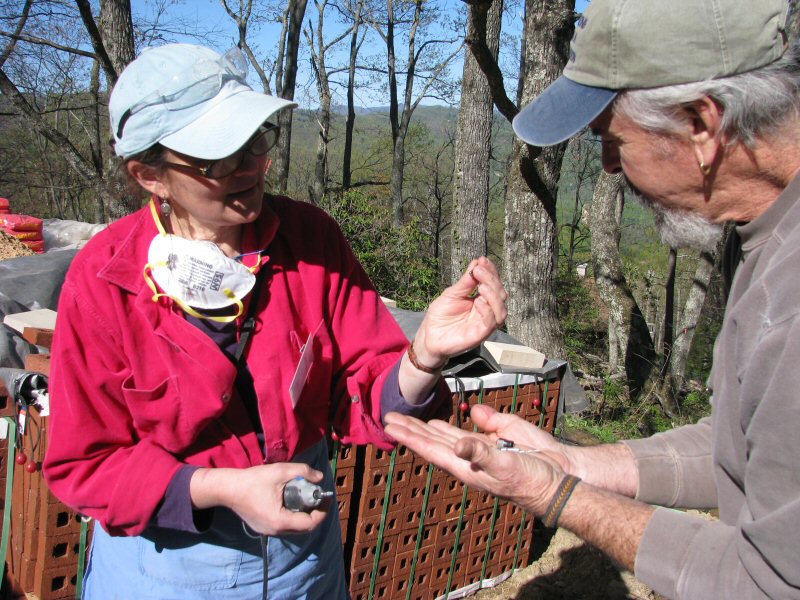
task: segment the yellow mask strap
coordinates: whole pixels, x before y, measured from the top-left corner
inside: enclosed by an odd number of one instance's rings
[[[239,318],[242,314],[244,310],[243,302],[229,289],[222,289],[223,293],[237,306],[237,311],[235,314],[226,316],[216,316],[204,315],[179,299],[158,291],[158,289],[150,274],[154,266],[149,263],[145,265],[143,275],[146,283],[153,293],[152,300],[156,302],[163,297],[170,298],[174,302],[186,313],[197,318],[223,323],[229,323]]]

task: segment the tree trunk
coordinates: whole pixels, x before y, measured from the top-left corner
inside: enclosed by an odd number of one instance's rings
[[[698,263],[689,293],[684,308],[677,335],[673,342],[669,359],[669,371],[668,375],[670,387],[676,397],[685,379],[688,359],[697,325],[700,319],[714,269],[716,258],[716,253],[702,252],[698,258]]]
[[[619,252],[621,207],[623,200],[623,180],[621,175],[609,175],[603,172],[598,180],[592,202],[590,223],[591,233],[591,249],[593,270],[599,294],[609,313],[609,362],[613,369],[624,368],[632,396],[638,394],[651,372],[655,356],[649,330],[638,305],[626,281]]]
[[[663,377],[666,373],[666,366],[668,363],[673,341],[675,302],[675,284],[677,265],[677,250],[670,247],[667,271],[667,279],[665,283],[664,318],[664,330],[660,350],[666,360],[661,373]]]
[[[317,137],[317,149],[314,173],[314,177],[309,187],[309,200],[316,205],[321,204],[327,191],[328,177],[328,150],[331,115],[331,94],[326,61],[326,57],[329,46],[324,40],[324,18],[327,1],[317,2],[318,18],[316,37],[310,23],[306,31],[306,38],[308,42],[311,54],[312,66],[314,72],[318,90],[320,107],[317,113],[317,122],[319,129]],[[345,36],[340,35],[339,39]]]
[[[493,104],[488,82],[472,54],[468,51],[464,58],[464,63],[454,162],[453,205],[453,219],[451,240],[450,281],[456,281],[472,258],[488,254],[488,211],[491,138],[493,119]],[[494,0],[489,7],[486,19],[486,43],[495,61],[498,53],[503,0]],[[474,24],[471,20],[467,37],[475,36]]]
[[[544,149],[537,154],[535,149],[515,140],[506,196],[504,264],[504,281],[509,294],[507,323],[509,332],[526,344],[539,349],[551,357],[565,357],[562,331],[558,320],[555,292],[555,274],[558,249],[555,211],[558,177],[566,144]],[[574,0],[527,0],[524,48],[522,62],[522,81],[521,104],[529,103],[560,75],[567,58],[570,40],[574,31]]]
[[[117,75],[135,58],[135,50],[133,32],[133,26],[130,0],[102,0],[99,29],[101,34],[103,45]]]
[[[358,36],[361,23],[361,15],[363,8],[363,0],[358,0],[353,17],[354,20],[350,40],[350,48],[348,68],[347,99],[347,116],[345,126],[345,137],[342,168],[342,190],[348,190],[352,184],[352,170],[351,165],[352,157],[353,135],[355,123],[354,91],[355,83],[356,62],[359,47]]]
[[[102,0],[99,27],[102,42],[110,61],[118,75],[135,57],[133,29],[130,0]],[[96,164],[101,177],[107,181],[107,186],[113,195],[121,200],[110,204],[105,202],[102,195],[98,195],[98,216],[102,214],[105,222],[118,218],[139,208],[139,199],[130,195],[124,174],[116,172],[116,159],[111,152],[104,152],[108,145],[100,144],[95,152],[97,157]],[[108,81],[109,89],[113,81]]]
[[[287,11],[288,22],[285,49],[283,56],[282,76],[276,85],[279,96],[289,101],[294,99],[298,66],[297,62],[303,21],[306,8],[307,0],[289,0]],[[281,128],[281,134],[278,145],[274,166],[279,192],[285,194],[287,188],[289,171],[292,127],[292,110],[282,110],[278,116],[278,123]]]

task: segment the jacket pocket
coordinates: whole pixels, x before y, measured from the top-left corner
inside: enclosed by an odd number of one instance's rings
[[[133,386],[133,377],[130,377],[123,382],[122,389],[124,400],[129,409],[133,422],[133,426],[140,435],[153,435],[161,431],[178,432],[178,417],[181,413],[179,391],[177,377],[171,376],[152,386],[144,388]]]

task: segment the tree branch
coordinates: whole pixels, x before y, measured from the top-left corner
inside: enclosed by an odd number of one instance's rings
[[[88,0],[75,0],[80,12],[81,17],[89,34],[91,42],[96,54],[95,58],[99,61],[102,66],[108,80],[109,88],[113,87],[117,80],[118,75],[109,56],[106,51],[101,36],[91,12],[91,8]]]
[[[492,100],[499,111],[510,123],[519,111],[515,103],[507,96],[504,86],[503,76],[498,64],[494,58],[486,43],[486,22],[491,0],[465,1],[469,6],[469,17],[473,34],[466,37],[465,42],[487,80],[492,96]]]

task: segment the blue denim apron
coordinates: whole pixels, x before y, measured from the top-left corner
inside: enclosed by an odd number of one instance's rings
[[[85,580],[83,598],[87,600],[261,600],[263,579],[263,564],[260,541],[245,534],[241,521],[231,510],[216,508],[211,529],[201,535],[154,527],[135,537],[111,537],[96,523]],[[337,504],[333,501],[327,519],[311,533],[268,538],[268,600],[347,600],[349,596],[345,583],[342,545]],[[324,489],[333,490],[334,486],[324,440],[295,457],[294,462],[304,462],[325,473]]]

